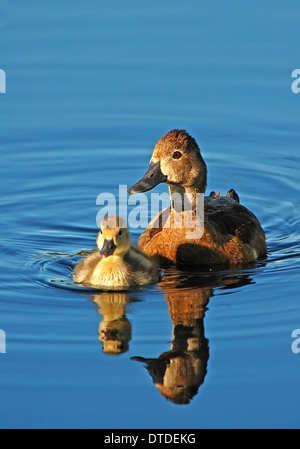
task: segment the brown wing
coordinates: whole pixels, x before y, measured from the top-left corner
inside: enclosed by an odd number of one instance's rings
[[[224,197],[215,198],[205,197],[205,220],[206,224],[214,229],[216,233],[216,236],[222,237],[222,239],[228,240],[232,236],[237,236],[242,243],[253,244],[257,237],[261,236],[265,242],[265,235],[258,220],[253,213],[233,199]]]

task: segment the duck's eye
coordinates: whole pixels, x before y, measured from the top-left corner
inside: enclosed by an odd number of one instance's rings
[[[120,230],[118,234],[120,237],[122,234],[122,230]]]
[[[179,159],[182,155],[183,154],[179,151],[175,151],[173,154],[173,159]]]
[[[100,230],[100,234],[102,235],[102,230]]]

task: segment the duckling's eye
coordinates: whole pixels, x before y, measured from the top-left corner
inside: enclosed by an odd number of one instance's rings
[[[173,159],[179,159],[182,155],[183,154],[179,151],[175,151],[173,154]]]
[[[118,234],[120,237],[122,234],[122,230],[120,230]]]
[[[102,230],[100,230],[100,234],[102,234]]]

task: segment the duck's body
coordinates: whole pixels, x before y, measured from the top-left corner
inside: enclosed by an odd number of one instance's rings
[[[189,229],[184,226],[179,228],[174,225],[174,217],[177,213],[171,201],[171,207],[161,212],[153,219],[139,239],[138,246],[144,253],[150,256],[159,256],[162,263],[170,263],[197,265],[218,264],[244,264],[266,256],[265,234],[257,218],[246,208],[239,203],[239,197],[232,188],[224,198],[214,192],[208,197],[204,197],[204,226],[203,233],[197,238],[188,238]],[[156,146],[150,164],[150,168],[142,180],[130,189],[129,194],[148,190],[161,182],[166,182],[169,186],[171,198],[174,193],[181,195],[188,194],[192,200],[199,194],[204,195],[207,175],[206,166],[196,142],[185,130],[173,130],[161,139]],[[191,205],[194,220],[202,220],[196,212],[195,203]],[[168,225],[164,226],[168,217],[169,219]]]
[[[204,197],[204,231],[202,237],[198,239],[186,239],[187,230],[183,228],[175,229],[171,227],[167,228],[162,225],[168,215],[172,224],[174,213],[174,208],[164,209],[149,225],[138,241],[138,247],[146,254],[150,256],[158,256],[162,264],[174,263],[192,265],[227,264],[242,264],[250,262],[264,256],[266,250],[264,234],[256,217],[247,209],[232,199],[222,197],[216,198]]]
[[[97,241],[99,249],[94,251],[77,265],[74,270],[73,278],[76,283],[86,284],[109,290],[118,290],[147,285],[158,282],[159,278],[159,271],[156,263],[134,246],[130,244],[129,233],[127,229],[117,224],[116,228],[104,227],[100,232]]]

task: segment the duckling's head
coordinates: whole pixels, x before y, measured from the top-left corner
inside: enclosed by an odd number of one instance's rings
[[[155,146],[148,171],[140,181],[129,189],[129,194],[144,192],[151,189],[161,182],[167,183],[168,185],[182,188],[187,192],[195,191],[201,193],[205,193],[207,178],[207,170],[206,165],[201,155],[199,147],[195,139],[188,134],[185,130],[180,130],[174,129],[161,138]]]
[[[122,257],[127,253],[130,247],[130,235],[128,230],[127,225],[125,220],[117,216],[108,216],[103,219],[101,223],[101,229],[98,235],[97,242],[98,247],[100,251],[100,255],[104,258],[115,255]]]

